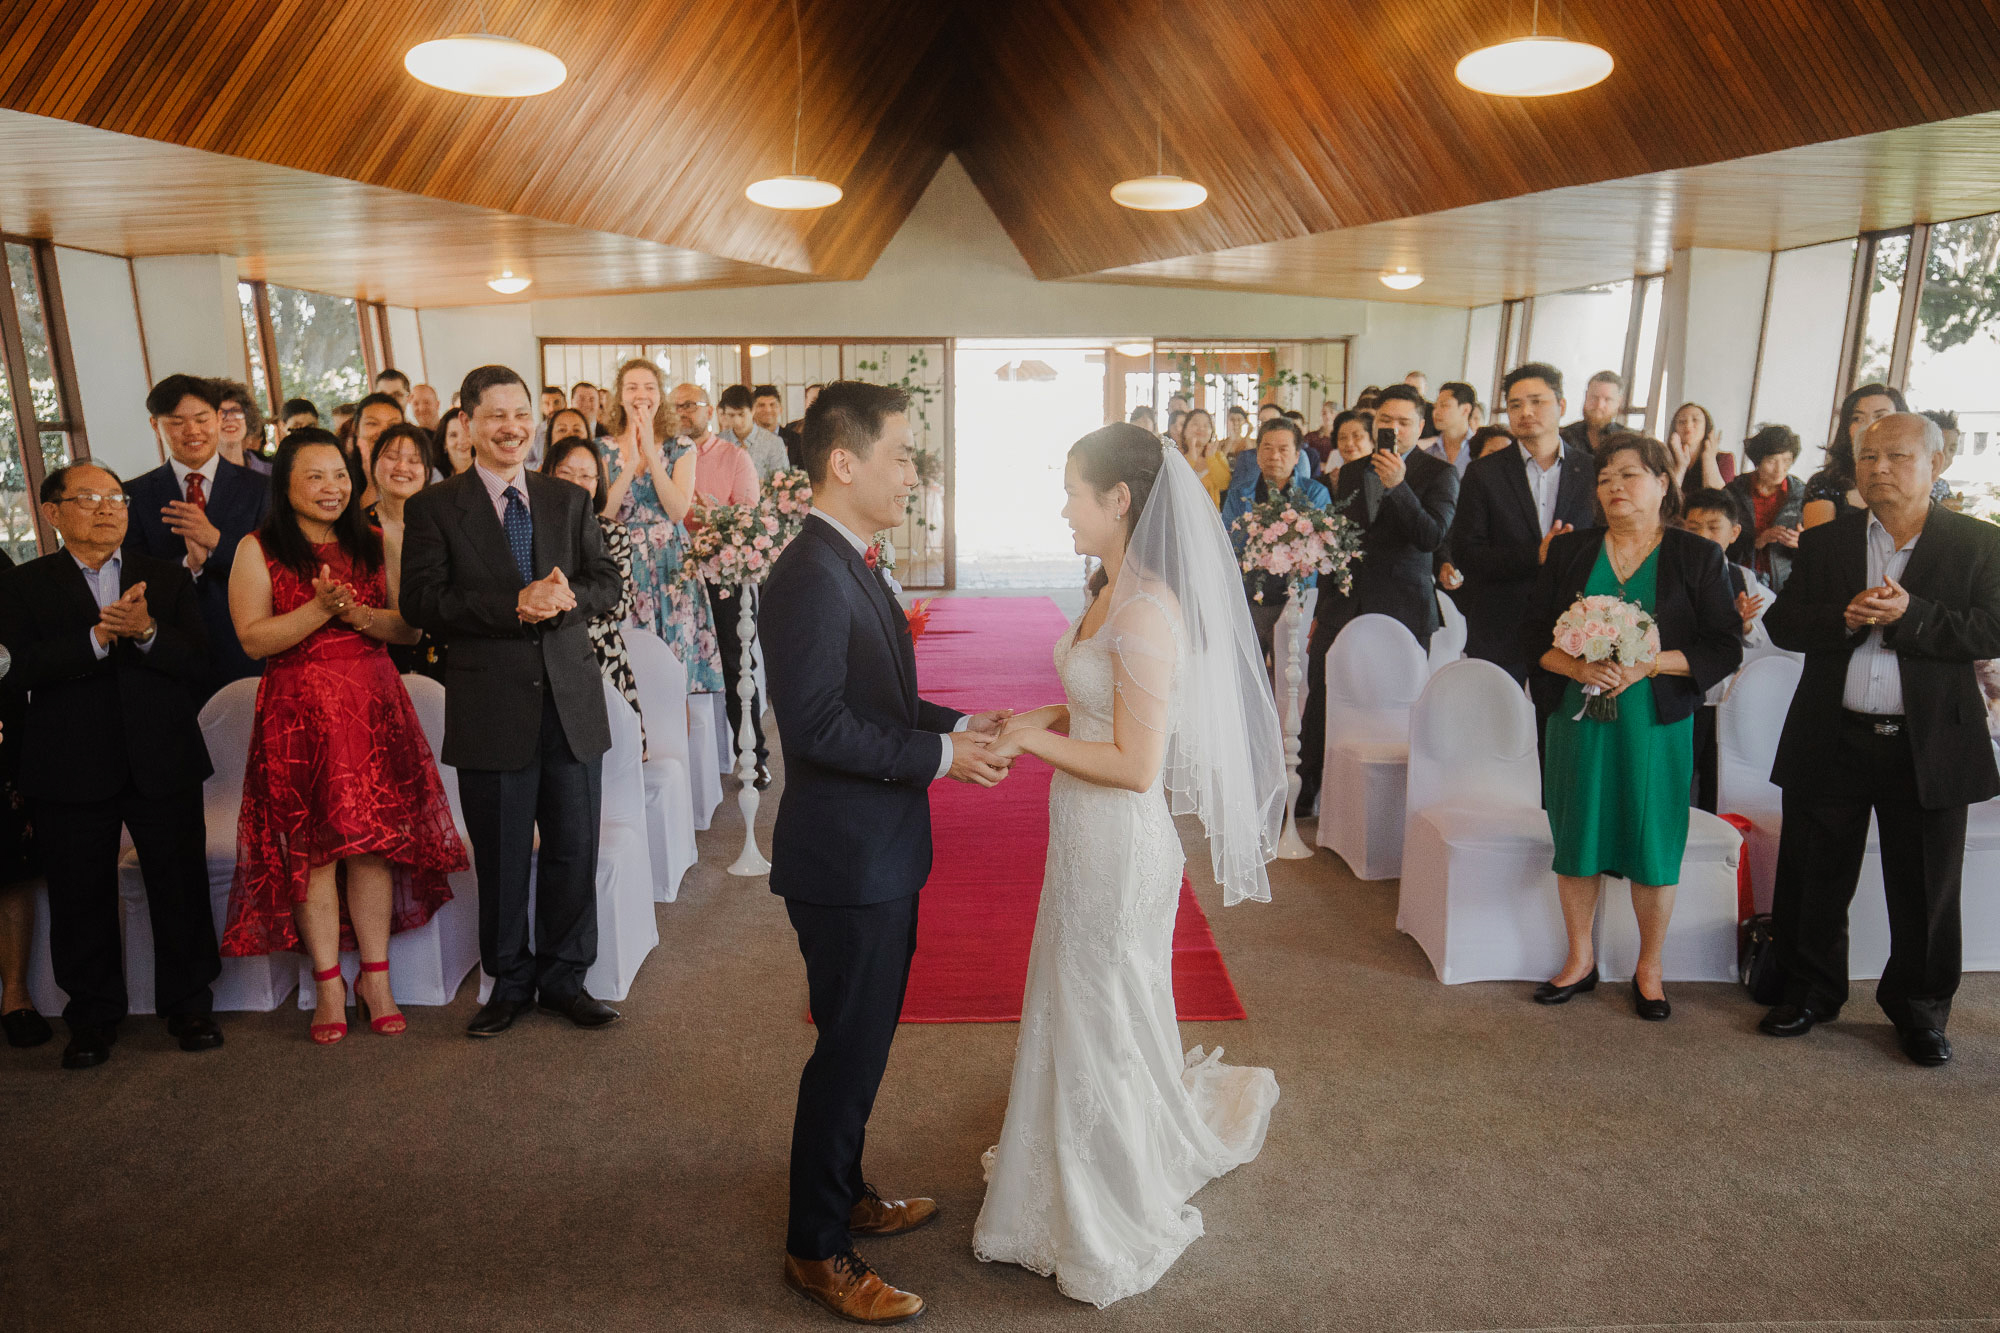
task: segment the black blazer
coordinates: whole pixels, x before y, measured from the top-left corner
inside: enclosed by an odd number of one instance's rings
[[[126,549],[121,553],[120,590],[142,581],[158,633],[147,651],[126,639],[115,639],[105,659],[97,659],[86,638],[101,612],[74,558],[64,550],[40,558],[0,575],[0,638],[14,658],[5,685],[10,695],[30,691],[18,737],[10,730],[5,743],[20,750],[18,789],[30,798],[74,802],[107,800],[132,784],[147,798],[169,796],[198,785],[213,772],[198,722],[199,700],[206,695],[211,673],[203,616],[189,573],[180,565]]]
[[[1652,615],[1659,629],[1662,650],[1685,653],[1692,676],[1657,676],[1652,681],[1658,722],[1670,724],[1692,715],[1710,688],[1733,673],[1741,664],[1743,649],[1741,618],[1737,615],[1723,550],[1713,542],[1679,528],[1665,528],[1657,556],[1656,597]],[[1557,709],[1570,679],[1541,668],[1537,663],[1551,645],[1556,621],[1580,597],[1604,546],[1607,530],[1599,528],[1560,535],[1550,542],[1547,561],[1541,566],[1531,605],[1523,621],[1520,652],[1531,665],[1529,686],[1539,712],[1545,716]]]
[[[913,643],[906,617],[859,552],[826,522],[813,517],[780,557],[763,588],[758,628],[765,642],[770,694],[785,758],[785,779],[773,836],[771,889],[783,897],[821,905],[865,905],[907,897],[920,891],[932,868],[929,790],[941,760],[939,733],[950,732],[964,714],[918,697]]]
[[[209,489],[205,513],[221,534],[221,542],[209,556],[193,587],[207,633],[211,674],[200,692],[203,698],[231,680],[261,675],[262,663],[248,657],[239,646],[228,606],[228,587],[239,542],[261,525],[270,504],[270,478],[220,458],[214,483]],[[124,546],[125,554],[136,552],[184,566],[186,543],[166,526],[161,515],[165,504],[186,499],[170,463],[164,464],[126,483],[125,489],[130,499],[130,520]]]
[[[599,670],[588,632],[589,622],[617,605],[623,592],[618,568],[606,549],[589,495],[574,485],[524,470],[521,475],[533,527],[532,567],[537,580],[560,566],[576,598],[576,608],[534,626],[522,623],[515,610],[524,586],[491,499],[476,467],[418,492],[406,506],[400,590],[402,615],[440,642],[446,664],[446,727],[441,759],[454,767],[490,771],[518,770],[535,763],[545,681],[573,755],[584,762],[603,754],[612,744]]]
[[[1540,543],[1545,533],[1519,448],[1510,448],[1473,461],[1463,479],[1451,540],[1457,565],[1465,579],[1458,601],[1467,618],[1467,655],[1501,664],[1518,676],[1532,666],[1541,653],[1523,657],[1521,624],[1532,603],[1540,567]],[[1555,519],[1581,531],[1595,525],[1595,464],[1588,453],[1564,444],[1560,454]]]
[[[1453,523],[1459,492],[1459,478],[1452,465],[1417,448],[1404,455],[1405,483],[1385,492],[1374,522],[1368,521],[1363,492],[1365,474],[1373,470],[1368,456],[1344,464],[1335,476],[1333,504],[1364,529],[1360,558],[1353,564],[1352,591],[1345,599],[1332,587],[1323,587],[1315,617],[1331,618],[1334,631],[1358,614],[1386,614],[1405,624],[1420,643],[1426,643],[1440,623],[1432,556],[1444,545]],[[1318,637],[1331,641],[1323,629]]]
[[[2000,784],[1973,662],[2000,657],[2000,529],[1933,504],[1901,582],[1911,595],[1907,613],[1884,632],[1884,642],[1898,654],[1905,711],[1921,803],[1931,810],[1980,803],[2000,794]],[[1826,779],[1839,773],[1837,734],[1849,660],[1868,632],[1849,633],[1842,616],[1847,603],[1867,586],[1866,511],[1852,512],[1802,534],[1789,579],[1763,620],[1776,646],[1805,654],[1805,662],[1779,744],[1771,781],[1791,791],[1839,793]]]

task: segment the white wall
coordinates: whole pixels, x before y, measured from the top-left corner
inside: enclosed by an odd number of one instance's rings
[[[414,384],[427,382],[426,366],[418,312],[414,309],[389,305],[386,309],[392,366],[408,375]]]
[[[1806,476],[1816,469],[1843,389],[1839,382],[1843,335],[1856,247],[1853,239],[1779,252],[1773,266],[1767,334],[1751,424],[1775,423],[1788,425],[1799,434],[1804,449],[1794,471]]]
[[[1381,302],[1369,302],[1364,333],[1354,339],[1349,370],[1350,397],[1367,386],[1400,383],[1411,370],[1423,370],[1432,395],[1444,381],[1459,379],[1464,372],[1470,311],[1460,308]],[[1486,387],[1475,384],[1483,396]]]
[[[1771,261],[1770,253],[1698,248],[1675,251],[1666,284],[1664,311],[1669,399],[1663,405],[1662,416],[1684,400],[1707,406],[1721,432],[1724,448],[1737,449],[1748,433],[1753,385]]]
[[[237,287],[237,258],[226,255],[179,255],[136,258],[132,262],[148,357],[155,377],[184,373],[248,380],[247,352]]]
[[[150,387],[130,264],[123,258],[58,247],[55,254],[80,397],[80,408],[92,457],[129,478],[160,463],[161,452],[147,419],[143,400]]]
[[[426,367],[426,381],[434,385],[442,402],[448,405],[467,372],[481,365],[496,364],[513,367],[531,387],[539,384],[540,366],[530,305],[525,303],[494,306],[426,309],[417,312]]]

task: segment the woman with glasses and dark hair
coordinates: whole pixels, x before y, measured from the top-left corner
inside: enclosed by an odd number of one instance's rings
[[[389,426],[376,439],[366,474],[375,491],[375,502],[364,507],[364,518],[379,532],[384,554],[384,569],[392,599],[399,594],[405,504],[431,483],[430,433],[412,422]],[[388,652],[399,673],[424,675],[442,682],[444,678],[442,647],[434,638],[421,632],[417,643],[390,642]]]
[[[625,525],[603,514],[609,491],[603,455],[592,436],[567,430],[566,416],[587,429],[587,423],[575,409],[564,409],[550,419],[551,440],[540,470],[546,475],[577,485],[590,495],[607,550],[619,569],[621,597],[615,606],[589,623],[588,634],[602,674],[639,714],[641,709],[634,675],[620,630],[632,613],[635,599],[633,580],[634,553],[631,537]],[[642,745],[644,725],[641,713]]]
[[[223,397],[219,412],[218,451],[228,461],[268,476],[272,470],[270,461],[263,455],[266,422],[249,388],[240,382],[220,378],[215,382]]]
[[[364,519],[352,467],[332,434],[309,428],[290,433],[274,461],[272,507],[260,529],[244,539],[231,576],[230,608],[244,652],[265,662],[244,777],[236,872],[221,952],[232,957],[302,949],[310,955],[319,992],[310,1037],[323,1046],[346,1036],[346,991],[339,956],[344,946],[357,948],[361,962],[355,990],[373,1032],[394,1036],[407,1028],[391,994],[387,954],[390,934],[422,925],[451,897],[447,876],[468,866],[431,751],[386,645],[415,643],[419,634],[402,617],[388,579],[381,538]]]

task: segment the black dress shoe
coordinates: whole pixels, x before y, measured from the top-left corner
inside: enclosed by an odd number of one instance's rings
[[[1584,977],[1568,985],[1558,985],[1552,981],[1541,983],[1533,993],[1533,999],[1538,1003],[1546,1005],[1557,1005],[1565,1003],[1574,995],[1593,991],[1599,980],[1598,969],[1594,966]]]
[[[115,1041],[115,1032],[107,1028],[76,1027],[72,1029],[70,1039],[64,1050],[61,1063],[64,1069],[77,1070],[94,1067],[105,1063],[110,1057],[111,1047]]]
[[[600,1028],[616,1022],[622,1017],[618,1011],[580,990],[575,996],[560,999],[543,996],[538,1006],[545,1012],[565,1017],[581,1028]]]
[[[1319,793],[1319,781],[1302,777],[1300,791],[1295,804],[1295,818],[1303,819],[1314,816]]]
[[[204,1014],[175,1016],[167,1020],[168,1033],[178,1040],[181,1049],[186,1052],[196,1052],[220,1048],[224,1043],[224,1035],[212,1016]]]
[[[1632,985],[1635,1012],[1642,1020],[1658,1022],[1667,1020],[1671,1014],[1671,1004],[1664,996],[1656,1000],[1644,996],[1635,978]]]
[[[774,782],[774,777],[767,765],[761,763],[757,765],[754,780],[754,788],[759,791],[767,790]]]
[[[1777,1037],[1797,1037],[1807,1033],[1820,1022],[1831,1021],[1831,1016],[1824,1016],[1803,1005],[1783,1004],[1771,1009],[1758,1024],[1759,1030],[1765,1034]]]
[[[1904,1054],[1919,1066],[1933,1067],[1944,1065],[1952,1059],[1952,1047],[1942,1030],[1933,1028],[1898,1028],[1898,1043]]]
[[[530,1011],[534,1007],[532,999],[513,1000],[495,996],[482,1005],[467,1026],[468,1035],[474,1037],[490,1037],[500,1035],[510,1028],[520,1016]]]
[[[8,1045],[17,1048],[30,1048],[44,1044],[52,1039],[53,1031],[48,1021],[36,1010],[31,1007],[12,1011],[0,1016],[0,1030],[4,1030]]]

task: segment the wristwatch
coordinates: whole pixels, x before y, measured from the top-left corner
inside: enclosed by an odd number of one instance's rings
[[[149,627],[146,633],[135,640],[136,643],[143,646],[151,643],[157,635],[158,626],[155,620]]]

